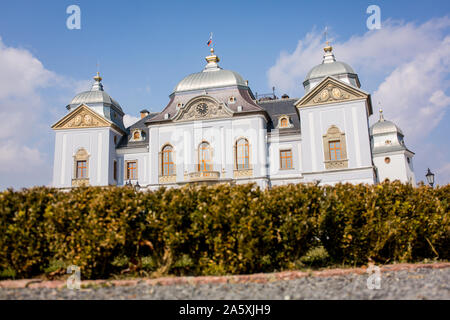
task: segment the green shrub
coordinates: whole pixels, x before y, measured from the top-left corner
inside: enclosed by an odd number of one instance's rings
[[[311,249],[303,256],[298,260],[298,266],[303,267],[323,267],[327,266],[330,262],[330,257],[328,253],[324,247],[323,246],[319,246]]]
[[[382,263],[398,261],[419,261],[425,259],[449,260],[450,237],[449,204],[450,186],[431,188],[422,185],[416,188],[396,182],[376,185],[362,185],[340,184],[323,187],[302,184],[281,186],[263,190],[251,184],[231,186],[226,184],[210,186],[189,185],[179,189],[160,189],[156,191],[136,193],[131,187],[92,187],[75,189],[69,192],[62,192],[48,188],[35,188],[19,191],[7,190],[0,193],[0,278],[30,277],[45,273],[50,274],[71,264],[79,265],[83,279],[108,277],[112,274],[141,271],[155,275],[201,275],[238,274],[293,269],[300,265],[318,267],[334,263],[356,265],[365,264],[371,259]]]

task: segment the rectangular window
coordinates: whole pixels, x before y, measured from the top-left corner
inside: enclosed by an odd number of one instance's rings
[[[292,161],[292,151],[290,150],[281,150],[280,153],[280,168],[283,169],[292,169],[293,162]]]
[[[329,142],[330,160],[342,160],[341,147],[340,141],[331,141]]]
[[[126,167],[126,172],[127,180],[137,180],[137,161],[128,161]]]
[[[114,160],[113,167],[113,179],[116,180],[117,180],[117,162],[118,161]]]
[[[87,161],[85,160],[81,161],[78,161],[76,162],[77,166],[77,171],[76,178],[79,179],[87,178]]]

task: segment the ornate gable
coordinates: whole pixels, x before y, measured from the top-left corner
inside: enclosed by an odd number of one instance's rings
[[[203,120],[215,118],[225,118],[233,116],[233,111],[228,108],[225,103],[216,100],[209,96],[199,96],[192,99],[187,103],[183,106],[181,106],[178,112],[175,116],[173,120],[176,121]]]
[[[81,105],[76,109],[67,115],[51,127],[55,130],[66,129],[89,128],[106,127],[113,127],[121,131],[117,126],[100,115],[93,111],[85,105]]]
[[[357,100],[368,99],[370,95],[359,89],[349,85],[330,76],[328,76],[312,90],[302,98],[295,103],[296,107],[298,108],[317,105],[329,104],[347,101]],[[369,109],[371,112],[370,100],[369,98]]]

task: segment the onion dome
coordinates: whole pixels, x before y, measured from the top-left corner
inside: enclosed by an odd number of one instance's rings
[[[220,61],[219,57],[214,54],[214,49],[211,47],[211,55],[206,57],[207,64],[202,72],[190,74],[179,82],[174,89],[174,93],[192,91],[213,88],[217,88],[234,86],[238,86],[247,88],[248,86],[246,82],[238,73],[230,70],[224,70],[218,66],[218,62]]]
[[[104,91],[102,83],[101,84],[102,79],[97,71],[97,75],[94,78],[94,83],[92,86],[90,91],[86,91],[78,94],[73,98],[69,105],[70,108],[75,108],[82,104],[93,105],[97,104],[101,104],[105,106],[115,106],[118,110],[122,111],[122,109],[118,102],[111,98],[109,94]]]

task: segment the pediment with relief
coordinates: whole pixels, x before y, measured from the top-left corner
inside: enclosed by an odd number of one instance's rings
[[[299,108],[309,106],[328,104],[347,101],[366,99],[370,96],[366,93],[352,86],[331,77],[327,77],[320,83],[315,87],[306,95],[294,104]]]
[[[108,121],[93,111],[88,107],[84,105],[79,106],[79,107],[52,126],[53,129],[62,129],[83,128],[106,127],[114,126],[114,124]]]
[[[205,120],[215,118],[224,118],[233,116],[233,111],[228,108],[225,103],[219,102],[211,97],[207,96],[200,96],[192,99],[187,103],[179,109],[177,116],[172,120],[176,121]]]

